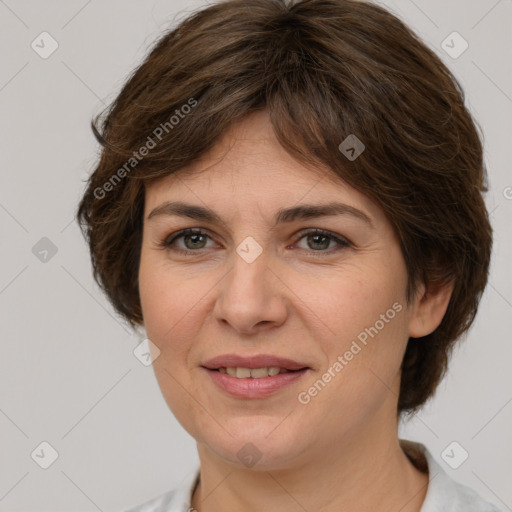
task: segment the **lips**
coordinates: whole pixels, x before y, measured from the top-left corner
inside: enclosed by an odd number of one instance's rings
[[[231,354],[218,356],[203,363],[202,367],[214,384],[221,390],[231,396],[240,399],[263,399],[275,394],[296,382],[306,374],[310,368],[307,364],[286,358],[270,355],[260,355],[247,357]]]
[[[274,367],[278,367],[283,370],[294,371],[301,370],[309,367],[307,364],[286,358],[270,355],[259,355],[248,357],[241,356],[234,354],[227,354],[225,355],[221,355],[207,361],[202,364],[203,367],[212,370],[218,370],[221,368],[244,368],[253,369]]]

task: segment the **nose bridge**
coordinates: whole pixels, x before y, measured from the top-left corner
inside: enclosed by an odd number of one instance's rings
[[[284,319],[286,308],[280,295],[279,287],[273,281],[273,275],[269,268],[270,261],[269,254],[265,252],[262,246],[251,237],[247,237],[238,246],[232,256],[232,269],[221,283],[221,291],[216,303],[216,314],[219,320],[225,320],[239,331],[249,331],[256,325],[262,322],[274,322],[281,323]]]
[[[233,254],[232,269],[226,281],[224,291],[226,295],[230,295],[232,299],[237,301],[241,304],[262,301],[268,292],[266,288],[268,285],[267,273],[269,272],[268,268],[268,254],[263,254],[263,249],[254,239],[250,240],[245,239],[236,249],[236,253]]]

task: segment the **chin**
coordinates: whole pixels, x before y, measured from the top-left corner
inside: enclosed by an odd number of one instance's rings
[[[244,467],[255,471],[267,471],[289,468],[293,461],[297,461],[305,450],[303,435],[299,432],[293,432],[290,425],[286,427],[280,423],[284,418],[263,418],[256,416],[250,419],[246,418],[231,422],[232,432],[243,433],[232,437],[222,429],[214,433],[203,433],[198,443],[221,458],[239,469]]]

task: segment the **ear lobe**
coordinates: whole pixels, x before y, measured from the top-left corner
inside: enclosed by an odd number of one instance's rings
[[[411,316],[409,323],[409,336],[416,338],[425,336],[433,332],[440,324],[445,314],[453,291],[454,283],[451,281],[447,283],[437,284],[431,282],[425,290],[424,284],[418,291],[417,296],[413,307],[414,311]]]

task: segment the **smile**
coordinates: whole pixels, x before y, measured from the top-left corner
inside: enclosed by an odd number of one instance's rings
[[[224,393],[233,397],[241,399],[260,399],[269,397],[283,390],[303,377],[309,368],[305,368],[298,370],[282,370],[277,367],[251,369],[240,367],[229,367],[215,370],[203,368],[208,374],[214,385]],[[270,376],[271,368],[274,372],[279,369],[279,373]],[[227,372],[235,373],[235,375],[231,375]],[[255,372],[256,377],[251,374]]]
[[[259,378],[270,377],[275,376],[281,373],[286,373],[290,371],[284,368],[273,366],[271,367],[254,368],[254,369],[242,367],[227,367],[229,368],[222,367],[217,370],[221,373],[226,374],[232,377],[241,378]]]

